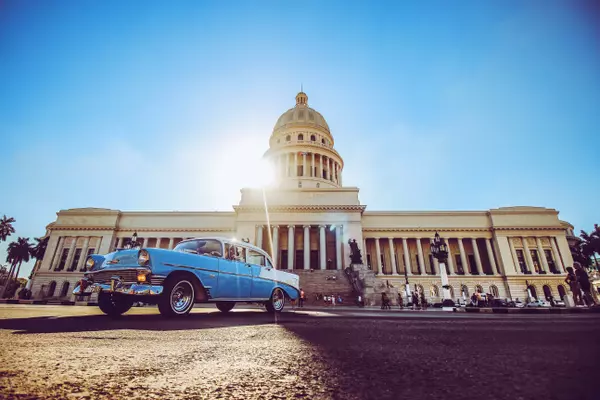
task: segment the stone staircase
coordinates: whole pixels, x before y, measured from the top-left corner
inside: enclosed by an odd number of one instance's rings
[[[343,270],[293,270],[292,272],[300,277],[300,287],[304,290],[306,297],[305,305],[323,305],[323,300],[316,301],[316,294],[321,294],[325,296],[338,295],[342,297],[344,304],[354,304],[355,296],[351,285]]]

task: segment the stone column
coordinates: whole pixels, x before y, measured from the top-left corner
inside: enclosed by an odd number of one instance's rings
[[[148,247],[148,243],[149,239],[148,237],[144,237],[142,247],[144,248]]]
[[[447,259],[448,267],[448,275],[453,275],[457,273],[455,269],[453,256],[450,248],[450,244],[449,239],[443,238],[443,242],[446,244],[448,251],[448,261]]]
[[[408,247],[407,238],[402,238],[403,249],[403,253],[405,265],[405,268],[407,276],[411,276],[412,275],[410,254]]]
[[[341,271],[342,267],[342,229],[343,225],[337,225],[336,228],[336,269]]]
[[[476,238],[471,238],[476,264],[478,275],[484,275],[482,265],[481,259],[478,247],[477,245]]]
[[[78,264],[76,268],[80,272],[85,266],[87,259],[87,253],[89,246],[89,242],[90,238],[86,237],[84,240],[84,244],[83,245],[81,255]]]
[[[416,238],[417,247],[418,251],[418,259],[420,270],[420,275],[425,275],[426,273],[424,260],[423,253],[422,249],[421,238]]]
[[[458,238],[457,241],[458,241],[461,260],[462,266],[463,264],[464,275],[472,275],[469,266],[464,247],[462,240],[462,238]]]
[[[123,238],[121,237],[119,237],[117,241],[117,248],[122,248],[123,246]],[[88,240],[89,242],[89,237]]]
[[[57,268],[62,252],[64,244],[64,241],[65,237],[60,237],[54,254],[54,258],[51,263],[50,268],[50,270]]]
[[[320,155],[320,170],[319,170],[317,175],[319,178],[323,178],[324,161],[323,160],[324,156],[322,155]]]
[[[325,230],[325,226],[323,225],[319,225],[320,237],[319,253],[320,259],[320,270],[325,270],[326,268],[326,245]]]
[[[540,237],[536,237],[536,243],[539,255],[543,269],[546,273],[546,274],[550,273],[547,259],[545,254],[543,250],[543,248]]]
[[[288,225],[288,256],[287,265],[288,269],[292,270],[294,266],[295,251],[294,250],[294,225]]]
[[[392,275],[398,275],[398,270],[395,258],[395,251],[394,247],[393,238],[388,238],[389,247],[392,271]]]
[[[368,265],[367,254],[367,238],[363,238],[363,248],[362,253],[363,263],[364,265]]]
[[[271,256],[273,259],[274,268],[277,269],[279,260],[279,226],[275,225],[273,228],[273,253]]]
[[[303,226],[304,230],[304,267],[302,267],[306,270],[310,269],[310,225],[305,225]]]
[[[169,241],[168,247],[169,249],[173,249],[174,245],[174,238],[170,238]]]
[[[378,269],[378,274],[381,275],[383,274],[383,268],[381,260],[381,250],[379,240],[379,238],[375,238],[376,250],[377,265]]]
[[[75,236],[71,242],[71,244],[69,247],[69,252],[67,255],[67,261],[65,264],[65,268],[67,271],[72,268],[71,267],[71,263],[73,262],[73,257],[75,254],[75,247],[77,244],[77,236]]]
[[[305,152],[303,152],[303,176],[306,177],[307,175],[307,153]]]
[[[284,166],[284,158],[283,154],[281,154],[278,156],[278,160],[279,168],[278,175],[280,178],[285,177],[285,172],[286,170]]]
[[[288,177],[290,176],[289,170],[290,158],[290,152],[286,153],[285,170],[285,176]]]
[[[257,228],[257,232],[256,245],[258,248],[262,248],[263,244],[263,225],[258,225]]]
[[[311,171],[310,175],[311,177],[315,177],[315,154],[313,151],[312,156],[312,160],[311,167],[310,171]]]
[[[160,237],[156,239],[156,243],[155,248],[160,248],[161,243],[161,239]]]
[[[529,246],[525,237],[521,237],[522,241],[524,250],[524,254],[528,270],[531,271],[532,274],[536,274],[535,268],[531,254]]]
[[[550,241],[554,258],[559,271],[563,273],[566,272],[565,268],[562,262],[555,239],[554,237],[550,237]]]
[[[497,267],[494,256],[490,239],[485,239],[486,243],[486,247],[492,270],[492,274],[500,274],[500,272]]]

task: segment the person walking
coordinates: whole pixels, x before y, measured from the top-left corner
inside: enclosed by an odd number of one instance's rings
[[[401,293],[398,293],[398,303],[399,309],[403,309],[403,298]]]
[[[596,304],[591,292],[591,286],[588,275],[584,268],[583,268],[579,262],[574,263],[575,270],[575,274],[580,288],[583,293],[583,300],[587,306],[592,306]]]
[[[568,284],[573,296],[574,303],[577,305],[583,304],[581,296],[581,290],[575,273],[572,267],[567,267],[567,276],[565,282]]]
[[[299,306],[300,307],[302,308],[305,300],[305,293],[301,287],[300,289]]]

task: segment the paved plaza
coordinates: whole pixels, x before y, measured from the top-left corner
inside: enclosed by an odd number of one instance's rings
[[[0,306],[0,398],[17,399],[210,399],[214,398],[235,399],[307,398],[312,399],[383,399],[387,398],[446,399],[482,398],[491,399],[598,399],[594,384],[599,352],[600,315],[477,315],[436,312],[383,312],[376,310],[328,309],[284,312],[277,318],[254,307],[240,308],[229,314],[222,314],[209,307],[198,307],[188,318],[169,320],[162,319],[154,307],[135,308],[120,319],[112,320],[102,315],[96,307],[4,305]]]

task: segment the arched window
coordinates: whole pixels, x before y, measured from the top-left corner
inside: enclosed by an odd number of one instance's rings
[[[467,286],[466,285],[462,285],[461,288],[461,296],[464,295],[465,297],[469,297],[469,291]]]
[[[68,295],[69,286],[70,286],[69,282],[67,281],[65,281],[62,286],[61,293],[60,292],[60,297],[64,297]]]
[[[298,140],[301,141],[305,140],[304,139],[304,138],[303,134],[299,134],[298,136]]]
[[[325,144],[325,139],[322,139],[321,142],[323,144]]]
[[[312,141],[316,141],[316,139],[315,135],[311,135],[310,140]]]
[[[546,300],[549,300],[552,296],[551,288],[547,285],[544,285],[543,288],[544,295]]]
[[[489,289],[489,292],[496,298],[500,297],[499,296],[499,292],[498,288],[494,285],[491,285]]]
[[[475,288],[475,292],[482,293],[483,293],[483,289],[481,285],[476,285]]]
[[[286,136],[286,141],[290,141],[291,140],[291,136],[289,135]]]
[[[565,287],[562,285],[558,285],[557,287],[559,295],[561,300],[565,297],[566,293]]]
[[[49,286],[47,293],[47,296],[50,297],[54,296],[54,293],[56,289],[56,282],[54,281],[52,281]]]
[[[537,292],[535,286],[531,285],[530,284],[529,288],[531,295],[532,298],[537,299]]]

